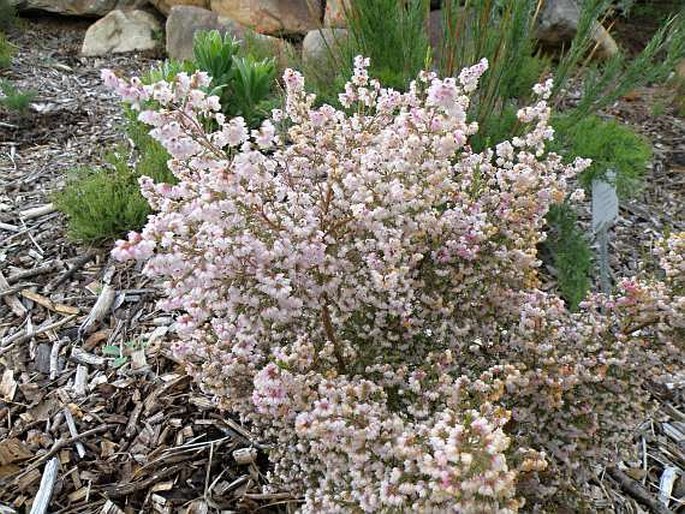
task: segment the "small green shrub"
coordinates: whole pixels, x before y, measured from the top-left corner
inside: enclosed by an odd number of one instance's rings
[[[555,126],[557,133],[557,149],[569,158],[581,157],[593,159],[592,165],[580,175],[580,183],[588,189],[594,179],[603,177],[610,168],[615,171],[615,183],[619,196],[625,197],[636,191],[640,186],[645,171],[652,154],[649,143],[629,127],[614,120],[605,121],[596,116],[588,116],[578,121],[573,117],[559,117]]]
[[[661,100],[655,100],[652,104],[650,110],[650,112],[651,116],[655,117],[662,116],[666,111],[666,107],[665,103]]]
[[[152,178],[156,182],[175,184],[177,180],[169,170],[167,164],[170,157],[168,153],[161,144],[150,136],[148,126],[134,119],[129,119],[125,129],[126,133],[133,143],[136,158],[135,169],[137,177],[147,176]]]
[[[190,74],[198,68],[192,61],[178,61],[170,59],[152,67],[145,73],[141,75],[141,81],[145,84],[152,84],[161,81],[172,81],[179,73],[184,72]]]
[[[81,242],[98,244],[112,241],[124,235],[129,231],[141,228],[145,223],[150,210],[146,200],[142,197],[137,180],[139,175],[130,166],[126,156],[121,148],[106,156],[107,166],[74,169],[68,174],[66,187],[54,197],[57,208],[67,216],[69,233],[72,238]]]
[[[592,255],[586,235],[578,226],[576,214],[569,204],[565,203],[551,206],[546,218],[548,224],[547,239],[544,244],[549,263],[555,271],[559,292],[566,302],[571,310],[576,310],[579,304],[586,296],[590,288],[590,280],[592,261]]]
[[[12,58],[14,54],[15,49],[7,39],[4,33],[0,30],[0,69],[5,69],[11,67]]]
[[[157,183],[175,184],[177,180],[169,170],[167,164],[169,155],[162,145],[148,134],[149,127],[137,121],[134,117],[127,114],[128,119],[125,130],[134,147],[132,167],[129,157],[129,152],[119,148],[105,156],[106,166],[75,169],[69,174],[65,188],[55,196],[56,206],[67,216],[70,236],[77,241],[95,244],[111,242],[132,230],[139,230],[145,223],[151,211],[147,202],[140,193],[138,178],[142,176],[149,176]]]
[[[273,58],[256,62],[251,56],[244,57],[234,58],[234,73],[232,78],[230,90],[231,96],[225,110],[231,115],[240,115],[244,117],[248,125],[253,126],[257,125],[270,114],[271,109],[275,107],[278,99],[270,93],[275,82],[275,66]]]
[[[168,60],[150,70],[141,77],[143,84],[151,84],[161,80],[170,81],[180,72],[191,73],[198,70],[207,72],[212,78],[213,92],[219,96],[223,112],[228,116],[243,116],[249,126],[258,126],[261,122],[280,101],[275,91],[277,67],[272,45],[253,36],[249,36],[244,44],[227,34],[222,36],[217,30],[196,33],[194,44],[194,60],[182,62]]]
[[[3,95],[0,99],[0,104],[9,110],[23,116],[27,112],[31,102],[36,98],[37,92],[30,90],[23,91],[19,89],[13,84],[6,80],[0,80],[0,90]]]
[[[218,31],[199,32],[195,37],[194,48],[195,65],[197,69],[207,72],[213,79],[212,85],[219,94],[223,112],[228,116],[243,116],[249,126],[258,126],[271,110],[278,102],[273,90],[276,83],[276,66],[274,57],[259,59],[246,52],[241,43],[227,34],[222,37]]]
[[[203,31],[196,34],[193,47],[194,61],[197,69],[205,71],[213,78],[213,87],[219,87],[226,86],[231,80],[233,73],[233,58],[237,55],[240,48],[240,43],[229,34],[225,34],[223,38],[217,30]]]

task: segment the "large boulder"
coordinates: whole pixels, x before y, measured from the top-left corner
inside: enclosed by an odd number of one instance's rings
[[[139,10],[124,11],[114,10],[89,27],[85,36],[82,48],[82,55],[93,56],[135,51],[150,50],[158,46],[161,33],[161,25],[157,18],[151,13]]]
[[[161,12],[166,15],[170,14],[172,8],[176,6],[191,6],[205,8],[209,8],[209,0],[149,0],[151,4],[157,8]]]
[[[200,31],[217,30],[223,34],[229,33],[240,39],[244,36],[247,28],[227,19],[221,19],[217,13],[202,8],[189,6],[176,6],[171,9],[166,21],[166,48],[168,57],[179,60],[191,60],[193,56],[193,44],[195,33]]]
[[[556,48],[569,44],[576,34],[580,19],[580,6],[576,0],[546,0],[537,21],[535,36],[543,47]],[[608,58],[618,53],[618,46],[607,30],[600,23],[595,22],[592,33],[595,44],[593,56],[600,59]]]
[[[249,27],[260,33],[273,35],[278,34],[303,34],[320,26],[323,16],[321,0],[210,0],[210,9],[238,23]]]
[[[195,34],[200,31],[218,30],[222,35],[229,34],[237,39],[244,40],[249,38],[251,44],[266,47],[267,53],[274,56],[279,66],[283,67],[290,56],[294,55],[294,50],[288,42],[282,39],[256,33],[250,29],[216,13],[205,9],[189,6],[174,6],[166,20],[166,49],[169,57],[178,60],[193,60],[193,46]]]
[[[14,5],[19,11],[41,11],[63,15],[86,16],[103,16],[115,9],[133,9],[141,7],[147,3],[147,0],[10,0],[10,3]]]
[[[348,8],[353,0],[326,0],[325,4],[324,23],[324,27],[345,27],[345,9]],[[430,10],[437,10],[442,7],[443,1],[441,0],[431,0],[430,5]]]

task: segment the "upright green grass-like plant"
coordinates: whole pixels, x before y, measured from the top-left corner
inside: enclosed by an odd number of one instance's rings
[[[345,79],[351,75],[350,63],[355,55],[363,55],[371,60],[370,73],[381,80],[386,85],[399,90],[405,90],[410,80],[425,66],[429,51],[429,42],[426,30],[427,16],[430,6],[428,0],[356,0],[344,7],[345,20],[350,36],[345,44],[341,45],[342,53],[338,63],[345,72]]]
[[[652,83],[665,81],[678,62],[685,57],[685,7],[681,12],[668,18],[651,39],[641,53],[629,60],[623,53],[619,53],[604,64],[591,67],[587,66],[579,70],[583,75],[584,90],[580,101],[572,114],[577,121],[612,104],[622,96],[634,89]]]
[[[5,69],[10,67],[12,62],[12,58],[15,50],[11,43],[7,39],[6,35],[0,30],[0,69]]]
[[[472,115],[482,128],[481,136],[473,143],[476,148],[484,147],[491,143],[510,136],[516,124],[515,112],[518,105],[529,97],[531,88],[542,76],[549,64],[543,59],[535,56],[533,29],[541,4],[541,0],[465,0],[446,0],[443,10],[442,26],[443,30],[442,45],[436,52],[438,69],[442,75],[453,75],[469,63],[476,62],[485,56],[491,65],[482,80],[482,87],[472,107]]]
[[[17,14],[16,9],[12,3],[8,0],[0,0],[0,31],[7,31],[15,26],[17,22]]]

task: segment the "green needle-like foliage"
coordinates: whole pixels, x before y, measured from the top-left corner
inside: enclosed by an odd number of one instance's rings
[[[555,148],[570,159],[581,157],[593,159],[592,165],[580,175],[580,183],[589,190],[594,179],[603,178],[609,168],[615,172],[615,183],[619,197],[627,197],[639,188],[652,155],[651,147],[648,142],[629,127],[614,120],[604,120],[596,116],[588,116],[578,121],[574,116],[561,116],[554,124],[557,134]]]
[[[410,80],[425,66],[426,59],[429,54],[429,43],[425,28],[429,5],[428,0],[409,0],[402,2],[395,0],[356,0],[345,6],[345,18],[350,37],[344,46],[340,61],[341,69],[351,71],[350,66],[355,55],[362,55],[371,59],[370,74],[380,79],[382,83],[399,90],[406,89]]]
[[[13,84],[6,80],[0,80],[0,90],[3,94],[0,98],[0,105],[17,114],[22,115],[26,114],[31,103],[37,95],[37,92],[32,90],[27,90],[23,91],[19,89]]]
[[[560,294],[566,301],[570,309],[575,310],[587,294],[590,288],[590,280],[592,261],[592,255],[586,236],[578,226],[576,214],[570,205],[566,203],[552,206],[546,218],[549,226],[547,239],[544,245],[549,254],[552,266],[556,271],[556,278]]]
[[[17,22],[17,14],[15,6],[8,0],[0,0],[0,31],[7,31],[15,26]]]
[[[68,175],[66,188],[54,196],[56,205],[67,217],[70,236],[77,241],[96,244],[110,242],[125,235],[130,230],[138,229],[144,225],[150,211],[147,202],[140,193],[135,170],[130,167],[124,154],[119,150],[107,155],[108,166],[81,168],[74,170]]]

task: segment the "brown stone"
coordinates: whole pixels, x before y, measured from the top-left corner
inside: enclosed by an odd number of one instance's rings
[[[168,16],[170,13],[172,8],[176,6],[190,6],[204,8],[209,8],[209,0],[149,0],[151,4],[155,6],[159,11]]]
[[[258,33],[269,34],[303,34],[320,26],[323,15],[321,0],[210,0],[210,9],[240,24],[252,28]]]
[[[349,8],[351,0],[326,0],[326,4],[324,16],[324,27],[345,27],[345,10]]]

